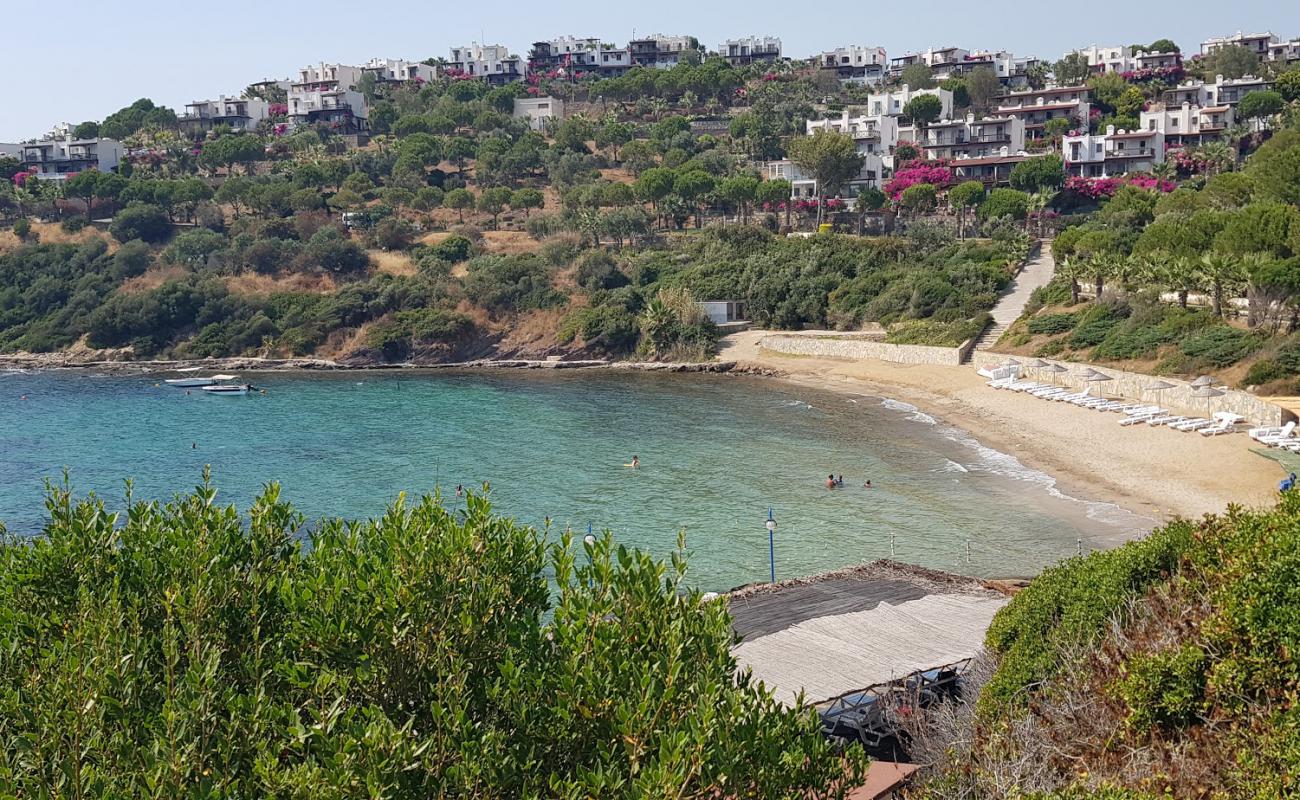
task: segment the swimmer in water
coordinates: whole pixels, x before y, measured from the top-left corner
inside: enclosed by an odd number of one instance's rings
[[[635,469],[635,468],[639,467],[639,457],[634,454],[630,463],[630,466]]]
[[[463,497],[463,485],[458,485],[456,488],[456,497]]]
[[[192,442],[192,449],[197,449],[197,444],[196,442]]]
[[[837,476],[836,481],[837,487],[843,487],[844,483],[843,474]]]
[[[869,488],[867,489],[873,488],[871,480],[867,480],[863,485],[863,488]]]
[[[826,485],[828,489],[835,489],[837,485],[835,480],[835,476],[832,474],[827,476]]]

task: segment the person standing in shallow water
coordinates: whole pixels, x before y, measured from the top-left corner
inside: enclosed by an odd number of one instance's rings
[[[826,487],[831,490],[835,489],[837,485],[834,474],[830,474],[827,478],[826,483]]]

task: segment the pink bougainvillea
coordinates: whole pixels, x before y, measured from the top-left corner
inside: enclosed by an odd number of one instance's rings
[[[273,103],[268,106],[268,111],[271,116],[283,116],[288,114],[288,106],[284,103]]]
[[[953,179],[953,173],[946,160],[937,159],[929,161],[918,160],[910,162],[896,170],[893,177],[884,185],[884,193],[897,201],[905,189],[918,184],[930,184],[941,190],[950,185]]]
[[[1134,176],[1098,178],[1071,176],[1067,178],[1064,186],[1065,190],[1095,201],[1113,196],[1122,186],[1131,185],[1142,189],[1163,192],[1169,192],[1178,187],[1175,182],[1148,176]]]
[[[1175,66],[1151,67],[1119,73],[1124,80],[1133,83],[1139,83],[1156,80],[1171,84],[1175,84],[1184,77],[1185,69],[1180,65]]]

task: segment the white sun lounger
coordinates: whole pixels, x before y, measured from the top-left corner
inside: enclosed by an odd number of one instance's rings
[[[1127,416],[1119,421],[1120,426],[1131,426],[1148,422],[1148,420],[1162,415],[1165,413],[1163,409],[1158,410],[1141,414]]]
[[[1263,427],[1250,429],[1248,433],[1252,438],[1258,441],[1272,437],[1290,437],[1296,426],[1296,422],[1292,421],[1280,427]]]
[[[1169,427],[1185,432],[1197,430],[1201,428],[1213,425],[1211,420],[1203,418],[1196,418],[1182,422],[1169,425]]]
[[[1191,418],[1181,415],[1166,414],[1161,416],[1151,418],[1146,421],[1149,426],[1162,426],[1184,421]]]
[[[1237,422],[1224,420],[1215,425],[1203,428],[1197,432],[1206,437],[1234,433],[1237,429]]]

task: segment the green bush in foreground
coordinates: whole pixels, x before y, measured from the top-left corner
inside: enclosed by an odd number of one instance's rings
[[[445,509],[432,497],[407,506],[400,498],[381,519],[365,522],[324,521],[311,532],[271,484],[245,516],[217,505],[208,482],[167,505],[133,503],[113,514],[96,498],[75,502],[66,491],[51,491],[44,535],[0,543],[0,797],[394,798],[461,797],[782,797],[843,796],[824,788],[862,771],[859,758],[842,759],[818,733],[816,715],[785,710],[735,669],[726,607],[685,589],[680,555],[668,566],[602,538],[578,554],[568,538],[548,546],[544,534],[492,515],[488,500],[471,494],[464,512]]]

